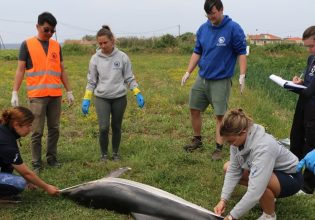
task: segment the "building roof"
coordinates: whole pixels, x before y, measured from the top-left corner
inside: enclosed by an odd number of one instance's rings
[[[283,38],[270,34],[259,34],[257,35],[248,35],[248,38],[251,40],[280,40]]]

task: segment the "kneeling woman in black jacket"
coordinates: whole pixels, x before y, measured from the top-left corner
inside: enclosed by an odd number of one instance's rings
[[[19,149],[20,143],[19,138],[27,136],[31,132],[32,124],[34,117],[33,113],[27,108],[19,106],[3,111],[0,120],[0,200],[12,200],[12,198],[24,190],[28,182],[33,187],[39,187],[45,190],[49,195],[55,195],[59,193],[59,189],[52,185],[46,183],[42,180],[30,169],[23,162]],[[18,172],[20,176],[13,174],[14,170]]]

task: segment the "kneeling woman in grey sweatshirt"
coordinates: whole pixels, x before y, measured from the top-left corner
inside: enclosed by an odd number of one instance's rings
[[[296,171],[296,166],[298,163],[298,158],[286,148],[278,143],[276,139],[271,135],[266,133],[265,129],[261,126],[253,123],[252,119],[246,116],[241,109],[235,109],[230,111],[224,116],[222,124],[220,128],[220,134],[226,142],[230,143],[230,161],[224,164],[225,177],[220,200],[214,209],[215,213],[221,214],[225,211],[227,203],[236,185],[240,184],[248,187],[246,193],[230,212],[230,214],[224,219],[238,219],[251,209],[258,201],[263,211],[262,215],[259,219],[276,219],[274,198],[278,198],[291,196],[300,190],[303,180],[302,174]]]

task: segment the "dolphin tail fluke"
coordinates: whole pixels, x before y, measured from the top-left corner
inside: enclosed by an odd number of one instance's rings
[[[161,218],[157,217],[144,214],[138,213],[131,213],[131,216],[136,220],[164,220],[164,218]]]
[[[123,167],[118,169],[113,171],[104,177],[105,178],[112,177],[116,178],[120,176],[126,172],[132,169],[129,167]]]

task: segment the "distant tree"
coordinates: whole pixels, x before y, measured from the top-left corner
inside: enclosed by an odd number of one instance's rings
[[[177,42],[176,38],[173,35],[167,34],[165,35],[164,35],[159,38],[158,39],[156,43],[156,47],[158,48],[162,48],[173,47],[177,46]]]
[[[92,35],[85,35],[82,39],[82,40],[87,41],[92,41],[96,39],[96,36]]]
[[[191,32],[187,32],[183,34],[178,37],[182,42],[193,43],[194,43],[195,39],[195,34]]]

